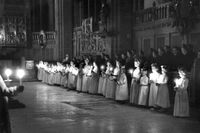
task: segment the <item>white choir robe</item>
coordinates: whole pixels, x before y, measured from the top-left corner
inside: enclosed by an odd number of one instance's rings
[[[137,68],[133,71],[131,84],[130,91],[130,103],[138,104],[139,89],[139,79],[141,75],[141,73],[140,68]]]
[[[98,89],[98,94],[103,94],[102,88],[104,80],[104,77],[102,73],[99,78]]]
[[[112,75],[108,78],[107,83],[106,96],[105,94],[106,98],[108,98],[114,99],[115,98],[115,94],[117,83],[116,82],[120,72],[120,68],[118,68],[116,67],[113,72],[113,77]]]
[[[111,74],[110,70],[111,66],[107,66],[105,74],[103,79],[102,88],[102,93],[104,97],[106,95],[107,83],[110,73]]]
[[[188,89],[189,80],[186,78],[179,78],[181,79],[177,79],[176,85],[177,91],[176,89],[175,100],[174,107],[174,111],[173,115],[175,116],[182,117],[188,117],[189,115],[189,101],[187,89]]]
[[[60,74],[61,69],[60,66],[56,66],[55,69],[56,69],[55,78],[55,84],[57,85],[61,85],[61,72]]]
[[[76,87],[77,80],[77,76],[79,71],[79,69],[74,66],[73,68],[72,75],[72,88],[75,89]]]
[[[166,74],[161,74],[158,79],[157,82],[159,84],[158,87],[158,91],[157,96],[156,105],[163,108],[169,108],[170,106],[169,92],[168,83],[167,85],[168,81],[168,78]]]
[[[117,84],[115,96],[115,100],[119,101],[123,101],[128,100],[128,96],[129,98],[128,93],[128,87],[127,78],[125,73],[123,73],[119,75],[119,80],[118,78]]]
[[[92,94],[97,94],[98,92],[98,86],[99,82],[97,81],[99,81],[98,68],[97,66],[94,66],[92,70],[91,80],[89,81],[90,83],[89,87],[88,92]]]
[[[55,75],[54,68],[51,68],[50,72],[49,73],[48,83],[49,85],[53,85],[54,83]]]
[[[68,76],[68,83],[67,87],[71,89],[72,89],[73,85],[73,66],[70,66]]]
[[[64,71],[66,79],[64,82],[64,87],[68,87],[68,83],[69,71],[69,66],[66,66]]]
[[[88,86],[89,88],[88,83],[88,76],[87,76],[90,71],[90,66],[88,65],[86,65],[83,70],[83,75],[84,73],[82,83],[82,92],[88,92]]]
[[[80,68],[78,73],[77,78],[76,90],[78,91],[82,91],[82,84],[83,74],[83,70],[84,69]]]
[[[150,88],[149,92],[150,90],[149,95],[149,106],[154,107],[156,107],[157,95],[158,90],[158,86],[156,84],[158,79],[160,75],[158,72],[154,72],[149,75],[150,84]]]
[[[149,77],[148,79],[147,75],[145,75],[141,77],[140,80],[139,95],[138,103],[139,105],[143,105],[146,106],[148,101],[146,100],[148,100],[149,88]]]

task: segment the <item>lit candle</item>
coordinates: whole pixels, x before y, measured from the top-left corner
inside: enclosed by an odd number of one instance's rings
[[[133,69],[129,69],[128,72],[128,73],[132,75],[134,71]]]
[[[105,66],[103,65],[102,64],[100,68],[102,71],[105,70]]]
[[[25,71],[22,69],[18,69],[17,72],[17,76],[19,79],[20,84],[19,82],[20,86],[22,86],[22,79],[25,75]]]
[[[11,81],[10,78],[10,77],[12,74],[12,70],[11,69],[7,69],[6,68],[5,73],[7,77],[6,81]]]

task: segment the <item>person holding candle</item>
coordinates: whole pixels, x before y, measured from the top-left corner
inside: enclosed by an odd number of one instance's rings
[[[68,80],[67,85],[68,89],[72,89],[73,79],[73,73],[72,75],[73,71],[73,67],[74,63],[71,59],[70,63],[68,76]]]
[[[150,73],[149,78],[150,82],[150,86],[149,99],[149,105],[151,108],[149,109],[154,110],[157,106],[156,107],[157,96],[158,88],[157,84],[156,84],[159,77],[160,76],[159,69],[158,65],[156,63],[152,63],[154,64],[151,64],[151,67],[152,73]]]
[[[166,109],[170,107],[169,91],[168,84],[167,68],[165,65],[162,65],[161,68],[161,74],[160,74],[158,79],[157,82],[158,90],[156,104],[159,108],[160,106],[160,110],[158,111],[162,112],[166,110]]]
[[[105,76],[105,65],[102,64],[100,67],[101,73],[99,78],[98,89],[98,94],[101,94],[102,96],[103,92],[102,89]]]
[[[41,60],[36,66],[38,71],[37,74],[37,78],[40,82],[42,79],[42,66],[43,62]]]
[[[70,65],[68,64],[66,64],[64,71],[66,78],[66,80],[64,82],[64,87],[67,88],[68,84],[69,73],[70,69]]]
[[[135,68],[132,74],[132,78],[130,92],[130,103],[134,104],[138,104],[139,87],[139,81],[141,74],[141,68],[140,70],[141,61],[139,59],[135,59],[134,64]]]
[[[72,89],[76,89],[77,78],[79,70],[76,66],[74,62],[73,64],[72,69],[72,80],[71,87]]]
[[[62,66],[61,73],[61,86],[65,86],[65,82],[67,81],[67,73],[65,72],[66,68],[63,64]]]
[[[48,83],[49,85],[53,85],[55,82],[55,76],[56,70],[54,65],[52,63],[51,68],[50,70],[49,68],[49,72]]]
[[[92,73],[90,83],[89,88],[88,92],[89,90],[89,93],[93,94],[97,94],[98,92],[99,74],[98,75],[99,72],[98,67],[95,60],[94,62],[93,60],[92,72],[91,70]]]
[[[76,89],[79,93],[80,92],[82,91],[82,86],[83,72],[83,63],[81,63],[80,62],[79,67],[77,78]]]
[[[129,97],[128,92],[128,84],[127,77],[125,73],[125,66],[122,66],[120,72],[119,77],[117,79],[117,85],[115,95],[115,100],[121,103],[123,103],[127,101]]]
[[[138,105],[147,106],[148,95],[149,91],[149,77],[147,75],[147,68],[145,67],[144,66],[141,70],[142,75],[140,79],[139,93],[138,104]]]
[[[83,69],[83,72],[84,76],[83,74],[82,87],[82,92],[87,92],[88,90],[88,76],[87,76],[90,70],[89,60],[87,57],[85,60],[85,65]]]
[[[173,116],[178,117],[189,117],[189,103],[188,92],[187,92],[189,81],[186,74],[186,70],[184,68],[180,68],[179,67],[178,72],[179,76],[181,77],[174,80],[175,84],[174,90],[176,91],[174,105],[174,109]]]
[[[108,62],[107,60],[107,65],[105,74],[104,77],[105,75],[102,87],[102,92],[103,96],[106,96],[106,91],[108,87],[107,84],[108,86],[107,82],[108,84],[108,80],[110,76],[113,71],[113,67],[110,59]]]
[[[108,79],[107,84],[106,94],[106,98],[114,99],[115,98],[116,84],[117,86],[116,82],[118,77],[120,73],[120,63],[117,59],[115,62],[116,67],[114,69],[113,67],[109,70],[113,69],[111,72],[111,74]]]
[[[61,63],[57,62],[57,64],[55,66],[56,71],[55,74],[55,84],[57,85],[61,85],[61,70],[62,66],[61,68]]]

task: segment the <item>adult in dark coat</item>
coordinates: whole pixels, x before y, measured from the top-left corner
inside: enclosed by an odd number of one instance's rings
[[[17,87],[18,86],[10,87],[8,88],[3,80],[1,76],[0,77],[0,133],[11,133],[11,129],[9,116],[8,107],[8,97],[13,95],[19,92],[23,91],[23,86]]]
[[[170,50],[170,47],[168,46],[164,46],[164,55],[163,55],[165,59],[165,63],[169,68],[170,66],[171,61],[172,57],[172,54]]]
[[[160,65],[167,65],[166,58],[166,56],[164,54],[164,50],[162,48],[158,48],[158,54],[157,63]]]
[[[181,54],[182,52],[181,56],[181,60],[180,58],[181,64],[185,69],[186,67],[186,69],[189,73],[191,70],[191,68],[193,64],[193,58],[191,58],[191,56],[189,54],[188,50],[186,46],[182,46],[181,49]]]
[[[170,65],[172,71],[178,70],[176,69],[181,66],[182,66],[181,63],[181,54],[179,48],[175,47],[172,48],[172,53]]]

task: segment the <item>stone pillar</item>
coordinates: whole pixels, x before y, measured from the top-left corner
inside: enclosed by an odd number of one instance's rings
[[[40,17],[39,16],[40,20],[39,19],[40,23],[40,31],[43,27],[43,20],[42,16],[43,18],[42,14],[42,10],[43,2],[42,1],[44,0],[40,0],[39,4],[40,6],[40,10],[39,8],[40,12],[40,15],[39,13]]]
[[[55,0],[55,22],[56,40],[56,45],[54,49],[54,54],[55,52],[54,59],[55,60],[61,60],[64,58],[65,54],[69,54],[71,58],[73,54],[72,39],[72,19],[72,12],[73,0]]]
[[[55,26],[54,21],[55,12],[54,9],[54,1],[56,0],[48,0],[49,10],[49,15],[48,13],[49,19],[49,29],[50,31],[54,31],[55,29],[55,28],[54,24]]]

